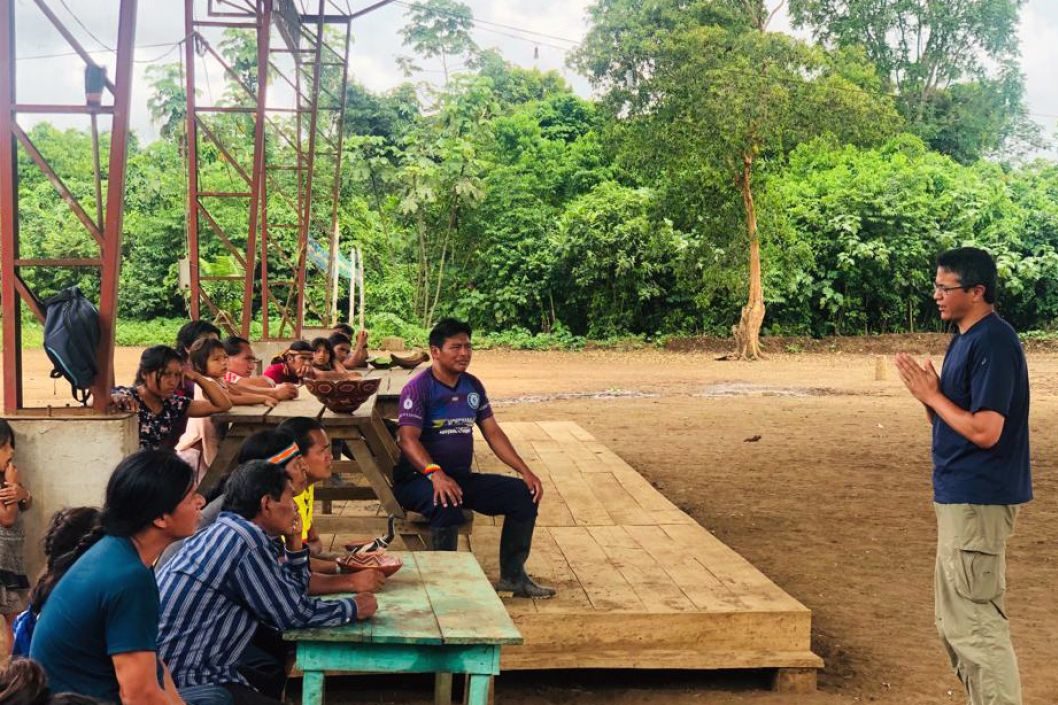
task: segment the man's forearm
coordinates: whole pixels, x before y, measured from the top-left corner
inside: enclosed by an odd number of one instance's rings
[[[518,472],[523,474],[529,470],[528,466],[516,451],[509,439],[503,431],[500,429],[486,436],[486,441],[499,460]]]
[[[990,426],[980,412],[976,414],[960,407],[942,394],[938,394],[927,402],[927,407],[947,425],[963,437],[978,446],[984,448],[993,447],[998,440],[999,434],[994,427]],[[1001,434],[1002,425],[998,429]]]
[[[415,469],[420,472],[434,462],[419,439],[414,439],[402,438],[399,444],[400,449]]]

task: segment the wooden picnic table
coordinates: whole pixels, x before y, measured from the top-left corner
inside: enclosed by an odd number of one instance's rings
[[[415,369],[393,368],[386,370],[372,370],[364,374],[366,378],[378,378],[382,380],[377,394],[378,398],[377,403],[381,417],[388,419],[396,419],[399,412],[398,404],[400,393],[411,377],[428,367],[430,363],[424,363]]]
[[[321,420],[332,439],[345,441],[353,452],[352,469],[360,472],[366,477],[385,508],[395,516],[403,516],[399,506],[392,497],[387,478],[399,456],[399,451],[376,408],[377,395],[370,396],[354,413],[336,413],[329,410],[307,391],[303,391],[298,399],[282,402],[271,408],[263,406],[236,406],[227,412],[211,417],[220,424],[228,424],[227,433],[219,445],[217,454],[202,482],[203,487],[210,487],[222,476],[234,468],[242,445],[248,437],[261,430],[273,429],[288,419],[303,416]]]
[[[338,627],[286,631],[283,638],[296,643],[296,665],[303,673],[302,705],[324,705],[324,677],[327,672],[388,673],[438,673],[437,701],[451,700],[451,673],[467,674],[467,705],[487,705],[492,678],[500,672],[501,646],[523,644],[523,639],[472,553],[447,552],[400,553],[405,566],[391,578],[377,595],[379,607],[373,619]]]

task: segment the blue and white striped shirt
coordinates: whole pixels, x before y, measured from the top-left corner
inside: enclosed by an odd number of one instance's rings
[[[158,572],[161,607],[158,652],[179,687],[226,683],[248,684],[235,668],[260,621],[280,630],[343,625],[356,619],[356,606],[351,597],[325,601],[307,596],[309,578],[308,551],[287,552],[277,546],[259,526],[234,513],[222,512],[217,521],[189,538],[177,555]]]

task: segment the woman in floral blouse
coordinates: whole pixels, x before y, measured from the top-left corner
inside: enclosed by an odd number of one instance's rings
[[[175,350],[163,344],[146,349],[142,354],[135,381],[132,387],[116,387],[113,391],[113,401],[121,408],[138,411],[139,417],[139,439],[141,448],[173,448],[186,428],[188,418],[205,417],[230,410],[232,402],[215,381],[193,370],[184,370],[181,358]],[[204,399],[192,399],[176,393],[186,379],[202,388]]]

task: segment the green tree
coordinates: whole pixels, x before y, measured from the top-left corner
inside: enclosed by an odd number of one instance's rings
[[[470,31],[473,26],[473,15],[469,6],[457,0],[424,0],[408,5],[408,23],[400,30],[404,46],[409,46],[419,55],[426,58],[437,58],[441,60],[445,83],[448,83],[450,70],[449,61],[451,57],[468,57],[477,52],[477,46],[470,35]],[[413,67],[406,61],[408,68]]]
[[[671,289],[677,260],[683,256],[687,243],[668,221],[655,222],[651,220],[650,191],[622,186],[613,182],[604,182],[587,194],[570,203],[562,217],[555,243],[559,261],[555,276],[569,281],[568,293],[558,301],[559,316],[570,323],[574,331],[582,330],[592,337],[605,337],[636,330],[656,331],[665,311],[666,296]]]
[[[852,53],[830,54],[791,37],[766,31],[768,16],[762,5],[747,1],[727,24],[687,25],[679,29],[656,28],[654,36],[646,43],[652,54],[640,58],[640,65],[649,64],[649,71],[622,76],[592,75],[597,85],[615,87],[608,100],[622,118],[623,142],[641,171],[671,175],[700,170],[700,164],[709,164],[716,180],[733,185],[741,198],[748,256],[747,300],[738,324],[732,328],[740,359],[760,358],[759,336],[765,313],[761,266],[761,250],[753,177],[758,160],[780,158],[800,142],[830,131],[851,142],[869,142],[889,133],[898,120],[892,102],[877,93],[878,81],[870,66]],[[594,37],[602,28],[594,26],[578,61],[608,71],[625,64],[592,55],[590,47],[608,45]],[[715,3],[714,8],[727,9],[723,3]]]
[[[1018,49],[1017,21],[1024,0],[967,0],[959,2],[922,2],[918,0],[790,0],[790,9],[796,26],[809,27],[817,39],[836,47],[862,46],[885,79],[884,88],[899,95],[899,107],[912,129],[934,147],[967,163],[1015,142],[1039,143],[1039,133],[1025,113],[1022,77],[1017,65]]]
[[[475,76],[458,76],[448,89],[440,95],[438,113],[409,135],[402,157],[400,213],[412,227],[416,237],[419,273],[416,289],[416,311],[418,320],[426,327],[431,326],[444,290],[445,275],[459,231],[467,213],[479,205],[484,195],[481,184],[485,166],[480,157],[480,144],[496,111],[496,106],[488,81]]]
[[[153,122],[159,126],[159,135],[166,140],[183,142],[185,131],[185,122],[187,111],[186,90],[180,64],[165,64],[148,66],[145,73],[152,92],[147,103]]]

